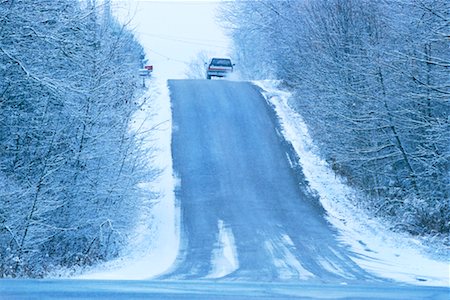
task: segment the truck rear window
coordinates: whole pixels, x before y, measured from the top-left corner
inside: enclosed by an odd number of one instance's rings
[[[231,67],[232,65],[231,60],[229,59],[212,59],[211,64],[211,65],[218,66]]]

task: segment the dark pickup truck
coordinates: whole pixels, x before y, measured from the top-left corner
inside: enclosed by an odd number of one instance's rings
[[[234,64],[232,64],[231,60],[227,58],[212,58],[209,63],[207,69],[207,73],[206,75],[207,79],[211,79],[213,76],[220,77],[224,77],[226,76],[233,71]]]

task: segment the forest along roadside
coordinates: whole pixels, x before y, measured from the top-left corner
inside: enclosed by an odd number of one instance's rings
[[[94,267],[75,278],[86,279],[142,280],[152,278],[166,271],[174,263],[179,247],[179,213],[175,205],[174,187],[177,181],[173,174],[172,166],[171,147],[172,122],[169,91],[167,85],[167,80],[153,77],[147,84],[148,88],[141,100],[144,104],[138,112],[134,115],[130,130],[138,132],[142,139],[144,147],[151,150],[152,156],[147,158],[147,163],[159,170],[156,176],[148,182],[142,182],[140,186],[146,199],[145,204],[141,209],[137,228],[131,234],[131,239],[122,256],[115,260]]]

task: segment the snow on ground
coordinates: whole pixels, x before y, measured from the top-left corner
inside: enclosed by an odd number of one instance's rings
[[[213,252],[211,265],[212,264],[213,268],[212,272],[206,278],[220,278],[225,276],[233,272],[238,269],[239,265],[235,243],[234,236],[230,227],[226,226],[222,220],[219,220],[218,224],[219,232],[218,238],[217,247]]]
[[[145,136],[145,147],[153,148],[152,159],[148,162],[153,167],[161,169],[161,173],[154,181],[141,184],[141,188],[149,194],[148,206],[143,208],[138,227],[132,236],[133,237],[124,256],[100,266],[78,277],[82,279],[114,279],[131,280],[148,279],[160,274],[170,268],[177,256],[179,247],[179,211],[175,204],[174,188],[177,181],[173,176],[171,152],[171,144],[172,126],[169,91],[166,80],[151,79],[148,90],[143,97],[147,100],[141,110],[135,115],[131,129],[136,131]],[[153,200],[151,195],[152,191],[160,196]]]
[[[425,247],[417,240],[407,235],[388,231],[379,220],[372,219],[363,211],[350,204],[352,197],[357,197],[357,193],[345,184],[343,180],[335,175],[328,164],[318,156],[318,151],[309,135],[308,130],[301,116],[292,109],[289,105],[290,94],[279,89],[277,81],[257,81],[253,83],[263,89],[263,95],[273,105],[280,120],[285,138],[291,142],[299,157],[300,162],[311,189],[319,195],[321,203],[327,212],[329,222],[339,230],[339,239],[344,243],[348,244],[355,255],[354,259],[362,268],[379,276],[402,282],[418,285],[449,286],[449,261],[440,261],[429,258],[425,253]]]

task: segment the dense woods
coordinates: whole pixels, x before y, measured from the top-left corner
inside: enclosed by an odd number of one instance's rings
[[[291,104],[305,119],[313,137],[320,147],[323,156],[338,174],[342,175],[353,186],[365,192],[366,197],[358,203],[379,217],[389,219],[397,230],[404,230],[414,234],[448,234],[450,229],[449,181],[450,177],[450,120],[449,116],[450,82],[450,2],[445,0],[324,0],[242,1],[238,0],[225,6],[222,16],[228,27],[235,46],[235,57],[245,79],[279,79],[294,92],[294,98]]]
[[[143,49],[129,32],[112,17],[109,2],[102,1],[101,6],[94,0],[42,0],[38,1],[16,0],[0,0],[0,277],[40,277],[57,268],[87,265],[114,257],[118,254],[135,222],[140,199],[137,184],[149,173],[141,162],[143,151],[138,138],[129,129],[130,118],[139,106],[136,102],[139,84],[136,75],[143,58]]]

